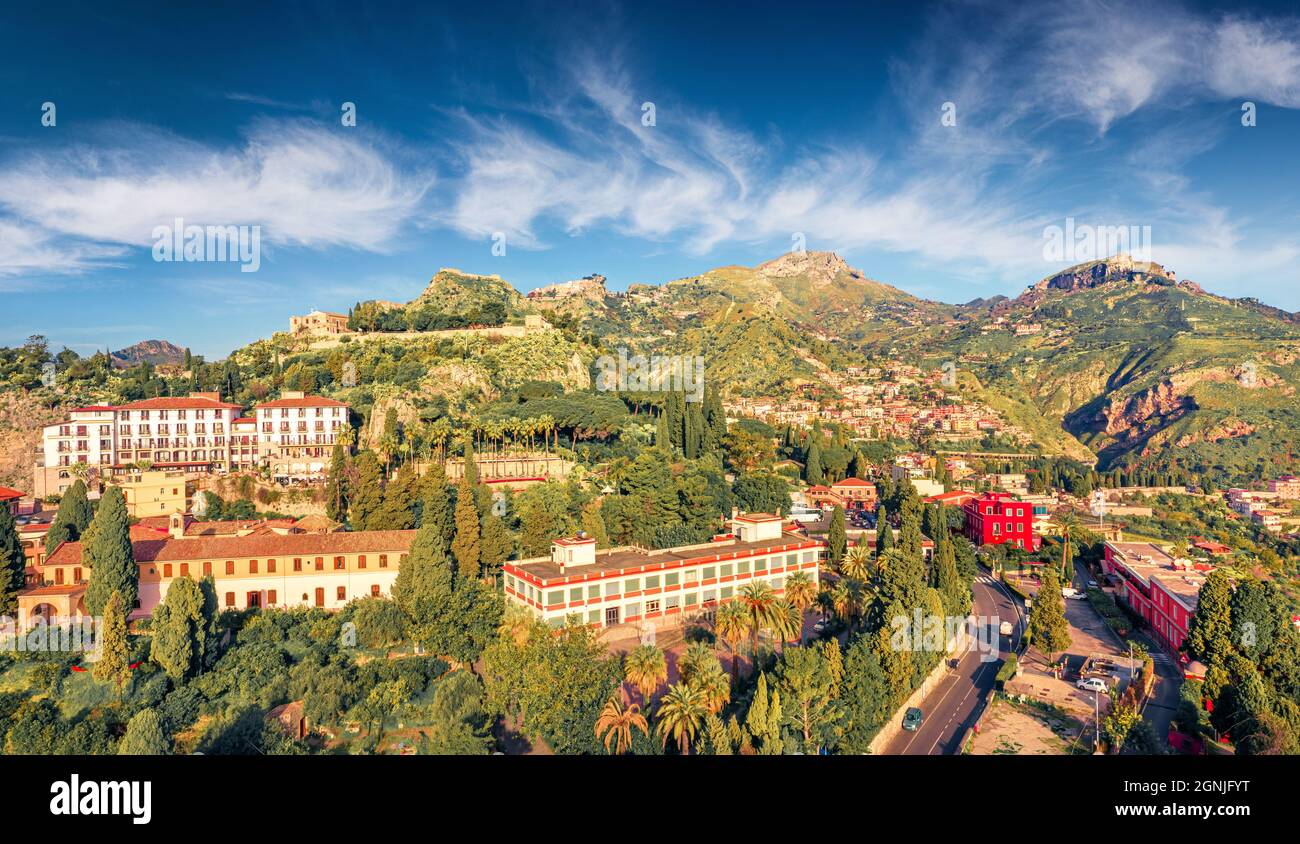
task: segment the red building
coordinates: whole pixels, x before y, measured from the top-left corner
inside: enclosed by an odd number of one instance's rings
[[[830,486],[816,485],[809,487],[804,493],[810,504],[825,509],[832,509],[836,506],[842,506],[847,510],[875,510],[877,503],[877,490],[874,483],[854,477],[850,477],[834,483]]]
[[[1148,543],[1114,542],[1107,541],[1102,571],[1121,582],[1116,596],[1126,603],[1147,623],[1157,639],[1168,650],[1175,653],[1181,649],[1191,619],[1195,612],[1199,592],[1205,581],[1205,573],[1214,567],[1176,560],[1159,547]]]
[[[965,520],[964,534],[977,546],[1009,543],[1026,550],[1037,550],[1038,542],[1033,532],[1033,505],[1015,499],[1011,494],[990,492],[971,499],[963,505]]]

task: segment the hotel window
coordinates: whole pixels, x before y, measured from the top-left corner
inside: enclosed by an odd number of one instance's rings
[[[600,612],[597,608],[588,612],[587,617],[587,622],[590,624],[599,624],[600,620]]]
[[[302,562],[301,558],[294,558],[293,563],[293,571],[298,572],[302,571]]]
[[[316,557],[314,561],[315,570],[319,571],[323,571],[323,557]]]
[[[249,561],[249,573],[254,574],[258,573],[258,561],[254,559]]]
[[[547,606],[552,607],[561,606],[564,602],[564,594],[563,590],[555,590],[557,591],[552,591],[547,594]]]
[[[815,560],[815,556],[816,552],[812,551],[806,551],[803,556],[804,562],[811,562]]]
[[[226,561],[225,566],[225,571],[226,575],[234,575],[234,565],[233,561]]]
[[[713,589],[707,589],[702,592],[703,600],[707,603],[716,601],[717,597],[717,592]]]
[[[620,587],[618,581],[606,583],[605,592],[606,597],[612,597],[620,595]]]
[[[235,592],[226,592],[225,595],[225,607],[233,607],[235,604]]]
[[[716,579],[716,567],[710,566],[703,568],[702,577],[705,580]]]
[[[276,590],[267,590],[267,602],[269,606],[275,606],[277,599],[277,594]]]
[[[583,596],[583,591],[580,587],[576,588],[570,589],[569,595],[569,599],[571,602],[576,601],[581,601]]]
[[[660,579],[658,575],[653,576],[647,576],[645,579],[645,586],[646,590],[660,588]]]
[[[377,598],[381,596],[380,587],[378,584],[372,584],[371,589],[371,597]]]
[[[660,612],[660,600],[651,600],[646,602],[646,614],[648,615]]]
[[[379,557],[379,568],[387,568],[388,564],[388,555],[382,553]]]
[[[698,603],[698,593],[694,592],[690,592],[685,594],[685,607],[695,607]]]
[[[345,558],[342,556],[334,556],[334,570],[341,570],[345,569]]]
[[[798,554],[789,554],[786,558],[785,566],[793,566],[797,565],[798,561]]]
[[[771,587],[774,589],[782,589],[784,584],[784,577],[774,577],[770,582]]]
[[[267,573],[276,573],[276,559],[267,559]]]
[[[639,591],[641,587],[639,578],[630,578],[625,581],[625,592],[627,593]]]
[[[684,575],[684,582],[687,584],[692,584],[697,582],[698,576],[698,570],[691,569],[685,572]]]
[[[721,565],[720,570],[720,575],[723,577],[728,577],[733,575],[734,565],[729,563]]]
[[[668,610],[680,609],[680,595],[673,595],[665,598],[665,608]]]
[[[180,566],[180,572],[181,576],[189,576],[189,563],[182,563]],[[204,563],[204,569],[205,575],[210,574],[210,563]]]
[[[748,574],[750,570],[750,561],[741,561],[737,563],[737,574]]]
[[[599,585],[592,585],[588,587],[588,599],[600,599],[600,589]]]
[[[171,578],[173,575],[173,568],[172,564],[168,563],[163,565],[163,574],[165,578]]]
[[[358,568],[362,569],[366,568],[366,556],[361,554],[358,558]]]
[[[734,590],[732,586],[726,586],[721,589],[721,599],[728,599],[732,597]]]
[[[640,616],[641,607],[640,603],[631,603],[624,606],[624,619]]]
[[[765,572],[767,568],[767,558],[759,558],[754,561],[754,571],[757,573]]]
[[[338,586],[336,592],[336,596],[337,600],[342,601],[346,600],[346,588],[343,586]]]
[[[665,586],[675,586],[679,585],[680,579],[680,573],[676,572],[671,572],[664,575]]]

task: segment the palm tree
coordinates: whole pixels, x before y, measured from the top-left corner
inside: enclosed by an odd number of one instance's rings
[[[818,591],[816,583],[808,572],[800,571],[789,576],[785,583],[785,598],[798,610],[800,619],[799,630],[799,639],[801,646],[804,642],[803,627],[803,617],[816,600]]]
[[[649,705],[652,693],[667,679],[668,672],[664,652],[655,645],[642,644],[626,654],[624,661],[624,675],[626,680],[640,691],[644,702]]]
[[[717,637],[728,644],[732,652],[732,678],[733,684],[738,679],[739,663],[739,643],[748,636],[748,612],[738,601],[729,601],[718,608],[715,615],[714,626]]]
[[[690,748],[708,713],[703,692],[698,688],[689,684],[678,683],[670,688],[668,692],[659,700],[656,716],[656,731],[660,736],[665,747],[670,736],[676,741],[680,752],[684,755],[689,754]]]
[[[865,542],[859,541],[848,550],[842,559],[839,566],[840,573],[847,577],[864,582],[870,577],[874,555]]]
[[[602,740],[608,752],[612,741],[615,745],[613,753],[621,755],[627,752],[631,745],[632,728],[640,729],[643,734],[648,736],[648,722],[640,710],[640,706],[634,703],[625,708],[619,695],[615,693],[602,710],[595,726],[595,736]]]
[[[730,684],[727,677],[723,672],[719,664],[715,660],[712,667],[694,675],[689,683],[696,687],[702,695],[706,709],[713,714],[717,714],[729,702],[731,697]]]
[[[694,642],[687,647],[677,662],[678,671],[682,681],[689,682],[697,676],[712,671],[721,671],[721,665],[713,649],[707,644],[703,642]]]
[[[1061,580],[1064,585],[1073,582],[1073,550],[1072,543],[1077,540],[1082,532],[1082,525],[1074,512],[1067,512],[1058,516],[1054,520],[1059,530],[1062,546],[1062,561]]]
[[[759,638],[761,629],[772,627],[777,597],[769,584],[763,581],[749,582],[740,589],[737,600],[746,610],[752,643],[752,655],[754,668],[757,669]]]
[[[802,630],[802,613],[787,599],[781,598],[774,604],[769,622],[773,632],[777,634],[779,646],[783,652],[785,642],[792,640],[797,636],[801,636]]]

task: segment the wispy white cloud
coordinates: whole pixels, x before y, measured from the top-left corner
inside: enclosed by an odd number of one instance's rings
[[[0,164],[0,222],[28,235],[0,248],[0,273],[59,272],[85,268],[103,257],[123,255],[124,247],[150,246],[154,228],[181,217],[190,225],[261,225],[265,244],[316,249],[335,247],[381,252],[389,250],[415,215],[434,178],[427,169],[403,169],[394,150],[309,121],[264,121],[254,122],[241,146],[222,148],[188,140],[148,126],[122,125],[104,126],[95,144],[25,151]]]

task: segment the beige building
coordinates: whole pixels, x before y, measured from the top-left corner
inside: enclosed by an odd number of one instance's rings
[[[290,316],[290,334],[344,334],[349,333],[348,324],[348,316],[344,314],[315,310],[304,316]]]
[[[318,396],[308,396],[301,392],[284,391],[280,399],[258,405],[255,411],[259,463],[269,467],[273,479],[288,481],[321,477],[326,473],[334,446],[348,423],[349,406],[342,402]]]
[[[188,481],[184,472],[152,470],[132,473],[116,478],[115,482],[123,491],[129,516],[136,518],[144,518],[154,516],[168,516],[174,513],[188,511],[190,498],[193,491],[192,481]]]

